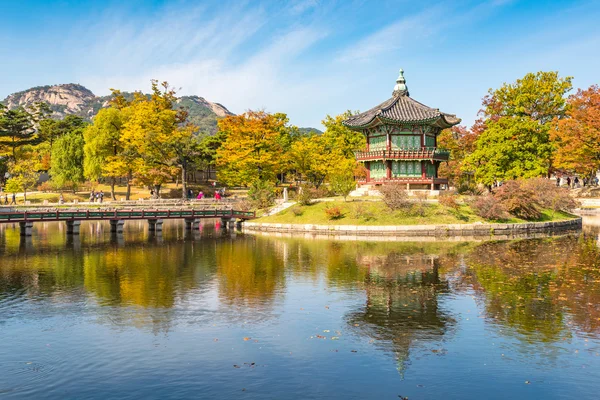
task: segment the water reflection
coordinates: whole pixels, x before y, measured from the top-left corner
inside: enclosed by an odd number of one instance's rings
[[[29,241],[21,239],[18,229],[0,228],[0,336],[27,338],[27,342],[13,348],[0,341],[0,358],[22,353],[30,346],[43,346],[51,341],[38,331],[70,336],[88,332],[67,350],[79,351],[93,331],[106,328],[100,340],[111,346],[118,342],[135,353],[135,361],[150,362],[153,354],[137,342],[148,339],[184,340],[185,347],[166,348],[159,356],[171,362],[173,376],[188,373],[178,366],[184,359],[193,364],[209,353],[215,369],[188,386],[201,383],[205,389],[228,381],[232,363],[225,351],[238,351],[244,363],[260,359],[278,370],[260,375],[265,388],[283,377],[293,385],[320,380],[314,374],[315,364],[330,372],[324,387],[330,388],[340,362],[350,366],[370,380],[358,387],[348,382],[349,395],[376,385],[384,388],[431,373],[441,382],[461,388],[447,366],[485,365],[497,355],[488,343],[498,343],[506,355],[527,354],[531,357],[512,364],[508,356],[497,373],[502,374],[510,370],[528,371],[534,365],[549,374],[545,363],[562,364],[564,374],[576,375],[578,369],[565,357],[579,347],[586,350],[582,364],[600,370],[597,345],[600,334],[600,254],[595,230],[579,236],[510,242],[467,243],[343,242],[242,235],[232,236],[209,223],[187,233],[182,223],[166,223],[162,235],[152,235],[144,224],[126,224],[123,235],[111,235],[107,223],[82,224],[81,237],[67,237],[59,224],[40,224]],[[86,353],[96,363],[108,362],[95,353]],[[578,383],[579,394],[586,394],[590,384]],[[358,358],[334,359],[334,354],[353,354]],[[433,390],[426,397],[438,398],[446,392]],[[131,362],[127,351],[115,356]],[[438,356],[433,361],[420,357],[425,353]],[[254,398],[266,398],[270,392],[258,392]],[[288,398],[301,398],[300,388]],[[485,379],[471,368],[472,377]],[[39,328],[22,330],[24,325]],[[377,368],[377,375],[366,368]]]

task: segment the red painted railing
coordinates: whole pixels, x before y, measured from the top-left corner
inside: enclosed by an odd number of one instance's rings
[[[425,147],[424,148],[412,149],[385,150],[363,151],[359,151],[355,152],[357,160],[364,161],[373,160],[402,159],[409,160],[422,159],[433,159],[443,161],[447,161],[449,158],[449,153],[448,151],[435,148]]]

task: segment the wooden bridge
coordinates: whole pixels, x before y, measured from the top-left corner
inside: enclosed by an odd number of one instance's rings
[[[205,209],[201,210],[193,209],[136,209],[126,210],[122,209],[108,210],[87,209],[83,210],[23,210],[0,211],[0,224],[11,223],[19,223],[22,236],[31,236],[34,222],[41,222],[64,221],[67,226],[67,234],[78,235],[81,221],[106,220],[110,222],[112,233],[122,233],[125,220],[148,220],[150,231],[162,231],[162,224],[164,219],[185,219],[186,229],[192,229],[198,226],[200,219],[211,219],[220,218],[224,225],[228,225],[230,229],[234,229],[236,221],[242,221],[255,218],[255,212],[230,209]]]

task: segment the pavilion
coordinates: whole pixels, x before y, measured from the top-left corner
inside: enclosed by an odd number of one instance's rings
[[[438,168],[441,162],[448,161],[450,152],[437,148],[437,137],[442,130],[458,124],[461,120],[454,115],[441,112],[439,109],[431,108],[411,98],[406,83],[403,70],[401,69],[391,98],[369,110],[346,119],[343,124],[353,130],[360,131],[366,136],[367,144],[365,151],[356,151],[356,159],[366,167],[366,177],[358,181],[362,184],[378,185],[393,182],[406,183],[408,189],[440,189],[442,185],[448,186],[448,179],[438,177]]]

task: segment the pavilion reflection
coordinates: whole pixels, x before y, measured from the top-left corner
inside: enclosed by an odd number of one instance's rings
[[[365,304],[359,309],[347,314],[345,318],[350,329],[362,336],[371,338],[380,349],[395,354],[398,370],[402,375],[410,362],[411,349],[417,344],[440,342],[456,324],[454,318],[440,307],[440,296],[450,291],[449,284],[440,274],[440,256],[425,254],[407,254],[392,252],[381,256],[365,256],[360,258],[360,262],[369,272],[364,283],[366,294]]]

